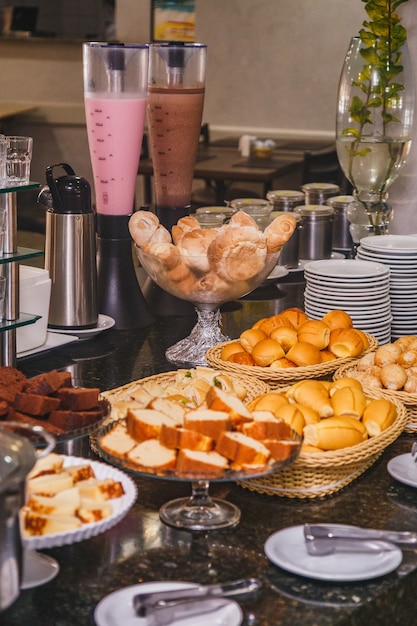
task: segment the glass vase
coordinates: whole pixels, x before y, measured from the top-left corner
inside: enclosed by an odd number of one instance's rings
[[[387,215],[386,203],[388,188],[397,177],[400,169],[405,163],[410,150],[413,120],[414,98],[411,64],[406,41],[400,47],[395,41],[379,38],[367,39],[366,43],[359,37],[353,37],[344,62],[339,84],[336,129],[337,152],[341,168],[353,187],[355,199],[361,202],[365,208],[373,234],[386,234],[388,230],[386,221]]]

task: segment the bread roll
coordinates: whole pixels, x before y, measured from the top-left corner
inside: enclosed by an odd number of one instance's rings
[[[311,407],[309,407],[304,404],[298,403],[294,403],[293,406],[297,408],[302,414],[304,419],[305,424],[315,423],[319,422],[321,418],[319,414],[316,410]]]
[[[361,382],[356,378],[350,376],[346,376],[332,382],[329,389],[329,393],[330,397],[339,389],[346,387],[355,387],[361,391],[363,390]]]
[[[406,368],[413,367],[417,365],[417,350],[415,349],[410,349],[401,353],[398,358],[397,363],[403,367]]]
[[[311,344],[306,342],[298,342],[292,346],[289,350],[286,355],[289,360],[294,362],[298,366],[302,367],[309,366],[321,363],[322,361],[320,350]]]
[[[347,329],[338,329],[331,331],[329,345],[329,349],[335,356],[339,358],[354,357],[358,356],[363,352],[364,348],[363,340],[353,328],[349,328]]]
[[[334,309],[325,314],[322,318],[322,321],[328,326],[330,330],[346,328],[353,328],[353,323],[352,319],[348,313],[342,310]]]
[[[296,307],[292,307],[294,308],[289,308],[281,312],[280,316],[290,321],[294,328],[297,330],[309,319],[305,312],[300,309]]]
[[[284,317],[280,315],[275,315],[265,319],[260,323],[259,328],[264,331],[267,336],[270,336],[274,329],[282,327],[293,328],[293,326],[289,320]]]
[[[308,444],[306,444],[304,440],[302,443],[300,452],[302,453],[311,454],[319,454],[317,453],[323,454],[325,451],[321,448]]]
[[[391,343],[392,344],[386,344],[378,347],[375,352],[375,365],[376,365],[381,367],[390,364],[398,363],[397,362],[401,354],[401,350],[399,346]]]
[[[330,339],[330,329],[323,321],[317,320],[309,320],[301,325],[298,330],[298,341],[309,343],[321,350],[328,347]]]
[[[278,342],[270,338],[266,338],[256,343],[252,350],[251,356],[254,360],[256,365],[263,367],[267,367],[274,361],[285,356],[284,350]]]
[[[217,233],[214,229],[204,229],[198,228],[185,233],[183,235],[177,245],[185,264],[194,272],[209,272],[211,267],[210,260],[208,256],[208,248],[210,243]]]
[[[150,242],[159,225],[160,225],[158,217],[153,213],[149,211],[144,211],[140,210],[133,213],[129,220],[128,226],[130,234],[134,242],[141,248],[146,247]]]
[[[244,348],[239,341],[233,341],[233,342],[226,344],[222,349],[220,354],[220,358],[223,360],[227,361],[231,355],[241,352],[245,352]]]
[[[268,392],[259,396],[250,402],[248,406],[249,410],[253,412],[256,411],[270,411],[273,415],[278,416],[280,407],[289,403],[284,394],[277,392]]]
[[[251,328],[242,332],[239,337],[239,340],[244,349],[250,354],[252,353],[252,350],[255,345],[262,340],[268,338],[265,332],[259,328]]]
[[[394,391],[401,390],[405,384],[407,380],[407,376],[406,371],[403,367],[397,364],[389,364],[381,367],[379,375],[383,386],[387,389],[394,390]]]
[[[394,344],[398,346],[402,352],[403,351],[408,350],[414,341],[417,341],[417,336],[413,335],[407,335],[399,338],[394,341]]]
[[[278,411],[278,417],[286,422],[295,432],[301,436],[303,433],[305,422],[303,414],[295,404],[287,404],[281,406]]]
[[[297,222],[295,218],[291,213],[287,213],[287,214],[276,217],[264,230],[268,252],[278,252],[282,247],[291,237],[297,225]]]
[[[195,216],[190,215],[182,217],[178,220],[177,224],[173,225],[172,230],[172,240],[176,246],[181,240],[185,233],[190,232],[196,229],[201,229],[200,224]]]
[[[345,416],[331,417],[322,420],[318,423],[305,426],[304,431],[304,443],[327,450],[337,450],[345,447],[349,447],[361,443],[367,439],[367,432],[363,423],[355,418]]]
[[[291,347],[297,343],[298,339],[298,335],[296,329],[285,326],[279,326],[272,330],[270,334],[270,338],[278,342],[282,347],[286,353]]]
[[[336,359],[337,357],[328,350],[326,349],[320,351],[321,355],[322,363],[324,363],[332,361]]]
[[[239,365],[250,366],[254,366],[255,362],[250,354],[246,352],[237,352],[229,357],[228,361]]]
[[[284,369],[293,368],[297,367],[295,363],[287,358],[285,356],[274,361],[269,365],[270,369],[279,369],[283,368]]]
[[[344,386],[334,391],[334,392],[331,396],[331,404],[332,404],[335,416],[350,416],[356,419],[360,419],[365,409],[367,402],[365,395],[362,389],[357,386]]]
[[[360,371],[365,371],[365,372],[369,370],[369,368],[375,365],[375,352],[369,352],[369,353],[361,357],[358,361],[356,365],[356,368]]]
[[[393,424],[396,418],[397,414],[395,405],[387,399],[383,398],[371,400],[365,409],[363,414],[362,419],[367,431],[370,436],[376,436]]]
[[[327,392],[325,388],[320,383],[320,381],[308,380],[303,380],[296,383],[287,391],[287,396],[290,401],[302,404],[317,411],[321,418],[328,418],[334,414],[334,410]]]

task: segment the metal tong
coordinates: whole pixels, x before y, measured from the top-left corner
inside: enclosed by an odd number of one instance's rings
[[[253,593],[259,590],[261,585],[257,579],[252,578],[234,581],[229,583],[206,585],[194,585],[186,588],[138,594],[133,599],[133,604],[136,615],[147,619],[147,626],[163,626],[175,620],[213,611],[221,608],[221,598],[241,596]],[[223,605],[227,604],[226,598]]]
[[[342,551],[356,551],[371,552],[385,550],[394,550],[396,545],[407,548],[412,548],[417,547],[417,533],[406,531],[397,531],[363,528],[356,526],[350,526],[326,524],[304,524],[304,534],[307,550],[310,555],[317,556],[322,556],[332,554],[337,550]]]

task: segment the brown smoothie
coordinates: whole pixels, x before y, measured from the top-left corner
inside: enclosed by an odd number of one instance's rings
[[[157,208],[170,207],[188,207],[190,203],[193,177],[197,150],[201,126],[205,91],[203,87],[195,89],[150,86],[148,96],[147,112],[148,116],[148,128],[154,172],[156,202]]]

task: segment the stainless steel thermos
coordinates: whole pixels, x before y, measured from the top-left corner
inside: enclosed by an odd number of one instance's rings
[[[66,162],[47,167],[46,172],[47,186],[43,187],[37,201],[47,207],[46,216],[45,267],[49,271],[51,282],[51,297],[48,322],[49,328],[84,329],[97,327],[98,317],[95,216],[91,204],[91,187],[85,178],[76,176],[72,168]],[[67,174],[56,178],[54,177],[54,168],[62,168]]]

